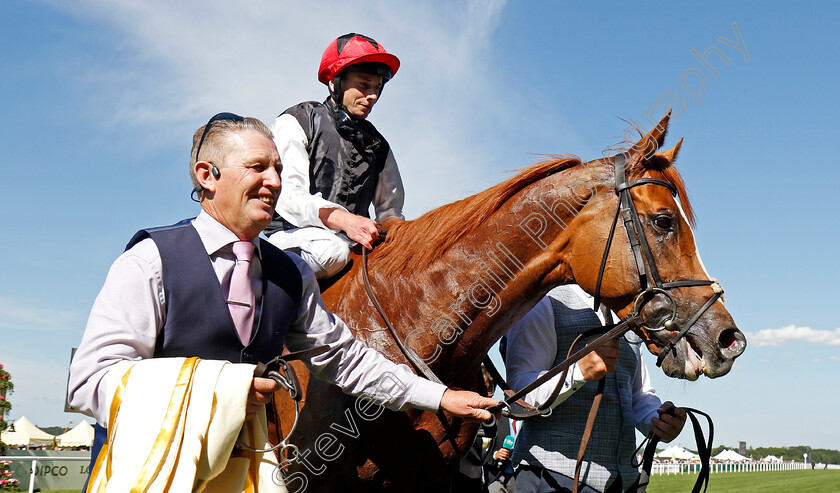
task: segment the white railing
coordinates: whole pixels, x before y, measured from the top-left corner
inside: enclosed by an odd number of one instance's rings
[[[81,461],[86,463],[90,463],[90,457],[44,456],[0,456],[0,460],[6,460],[15,462],[20,461],[31,461],[30,467],[31,469],[29,480],[29,485],[28,489],[29,493],[34,493],[35,489],[35,483],[36,475],[46,475],[48,471],[41,471],[38,467],[38,461],[51,463],[56,462],[72,461],[77,462]],[[55,475],[64,475],[61,469],[67,466],[46,466],[56,470]]]
[[[752,462],[728,463],[714,462],[710,464],[710,472],[715,473],[740,472],[775,471],[788,470],[811,469],[813,465],[796,462],[766,462],[750,461]],[[652,464],[652,474],[694,474],[699,472],[701,468],[700,463],[681,463],[661,462]],[[821,464],[817,467],[822,468],[825,466]]]

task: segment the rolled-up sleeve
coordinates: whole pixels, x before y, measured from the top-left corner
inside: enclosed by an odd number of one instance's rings
[[[301,273],[303,281],[303,294],[298,314],[286,337],[286,345],[292,352],[326,344],[330,346],[330,350],[305,362],[315,376],[338,386],[346,393],[367,398],[392,410],[404,410],[410,406],[429,411],[437,411],[446,387],[417,376],[407,366],[393,363],[378,352],[355,339],[345,323],[326,309],[311,268],[297,256],[291,254]]]
[[[554,325],[554,316],[550,299],[545,297],[507,332],[506,368],[508,381],[515,391],[522,389],[540,377],[553,367],[557,351],[557,337]],[[585,383],[582,374],[575,363],[570,370],[558,396],[551,404],[552,408],[563,402]],[[548,399],[560,380],[562,373],[553,377],[525,396],[525,401],[534,406],[542,404]]]
[[[404,220],[403,210],[405,198],[405,192],[400,173],[392,150],[389,150],[383,170],[380,172],[377,185],[374,196],[373,202],[375,213],[376,221],[381,223],[385,218],[394,217]]]
[[[658,416],[657,410],[661,404],[660,398],[656,395],[655,390],[651,385],[649,373],[645,364],[642,352],[642,344],[630,344],[638,360],[637,368],[634,376],[633,391],[633,414],[636,420],[636,427],[641,433],[647,435],[650,431],[650,422],[652,418]]]
[[[282,164],[281,179],[282,186],[276,207],[277,212],[288,221],[299,227],[313,226],[328,229],[319,218],[319,211],[324,208],[347,209],[341,206],[323,198],[320,192],[311,195],[309,175],[310,164],[306,147],[308,143],[304,132],[296,118],[291,115],[283,114],[275,120],[272,131]]]

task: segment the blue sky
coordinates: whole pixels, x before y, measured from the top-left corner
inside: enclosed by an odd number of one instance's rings
[[[650,128],[644,114],[670,93],[681,97],[683,109],[672,123],[666,147],[685,137],[678,162],[699,218],[696,236],[707,269],[722,281],[728,295],[727,306],[748,338],[748,348],[727,377],[690,383],[666,379],[653,367],[654,382],[662,398],[710,412],[716,423],[716,444],[795,445],[840,449],[836,412],[840,405],[840,321],[833,309],[839,294],[837,167],[834,148],[839,80],[836,59],[838,4],[831,2],[706,2],[699,4],[600,2],[596,5],[565,2],[330,2],[125,1],[85,0],[70,2],[6,0],[0,7],[0,90],[4,116],[0,136],[0,232],[0,256],[7,259],[0,272],[0,361],[14,376],[12,420],[24,415],[40,426],[63,426],[82,417],[61,412],[70,351],[80,340],[88,312],[109,267],[133,233],[141,227],[168,224],[197,212],[189,198],[188,159],[190,134],[218,111],[231,111],[271,121],[289,105],[327,95],[315,75],[320,54],[332,37],[351,31],[366,33],[400,56],[403,64],[370,117],[394,147],[407,187],[409,218],[486,188],[547,153],[574,153],[585,159],[597,158],[605,147],[622,140],[628,121]],[[710,56],[717,78],[691,54],[704,52],[715,45],[731,63]],[[694,446],[688,431],[676,443]],[[744,45],[735,49],[735,23]]]

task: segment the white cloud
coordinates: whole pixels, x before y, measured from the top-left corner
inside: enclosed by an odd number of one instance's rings
[[[531,163],[525,155],[520,162],[498,162],[505,149],[504,128],[521,108],[510,102],[520,96],[499,77],[505,71],[494,63],[492,36],[505,5],[505,0],[456,2],[384,2],[362,6],[346,1],[304,2],[261,0],[244,3],[213,0],[172,2],[161,0],[130,1],[86,0],[69,5],[53,0],[44,0],[70,14],[103,26],[114,35],[112,43],[119,55],[84,67],[83,84],[92,104],[109,123],[134,127],[139,140],[159,145],[162,138],[178,144],[189,141],[182,128],[195,128],[217,111],[231,111],[258,117],[269,123],[286,108],[301,101],[326,98],[326,89],[317,81],[316,72],[322,51],[335,36],[354,31],[370,35],[399,56],[403,64],[370,118],[394,147],[407,189],[407,215],[411,217],[503,180],[507,175],[486,172],[490,169],[514,169]],[[489,127],[500,135],[488,138],[486,132]]]
[[[9,329],[34,330],[50,330],[74,328],[78,328],[78,314],[66,311],[54,310],[42,306],[31,307],[19,300],[7,298],[0,298],[0,328]]]
[[[791,325],[777,329],[767,329],[761,330],[755,333],[747,333],[747,339],[749,344],[754,344],[760,347],[780,346],[789,341],[802,341],[814,344],[840,347],[840,327],[832,331],[826,330],[815,330],[809,327],[799,327]]]

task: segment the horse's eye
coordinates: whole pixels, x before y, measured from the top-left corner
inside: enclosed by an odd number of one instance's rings
[[[653,221],[656,227],[665,230],[671,230],[673,226],[673,220],[671,216],[663,214],[655,217]]]

